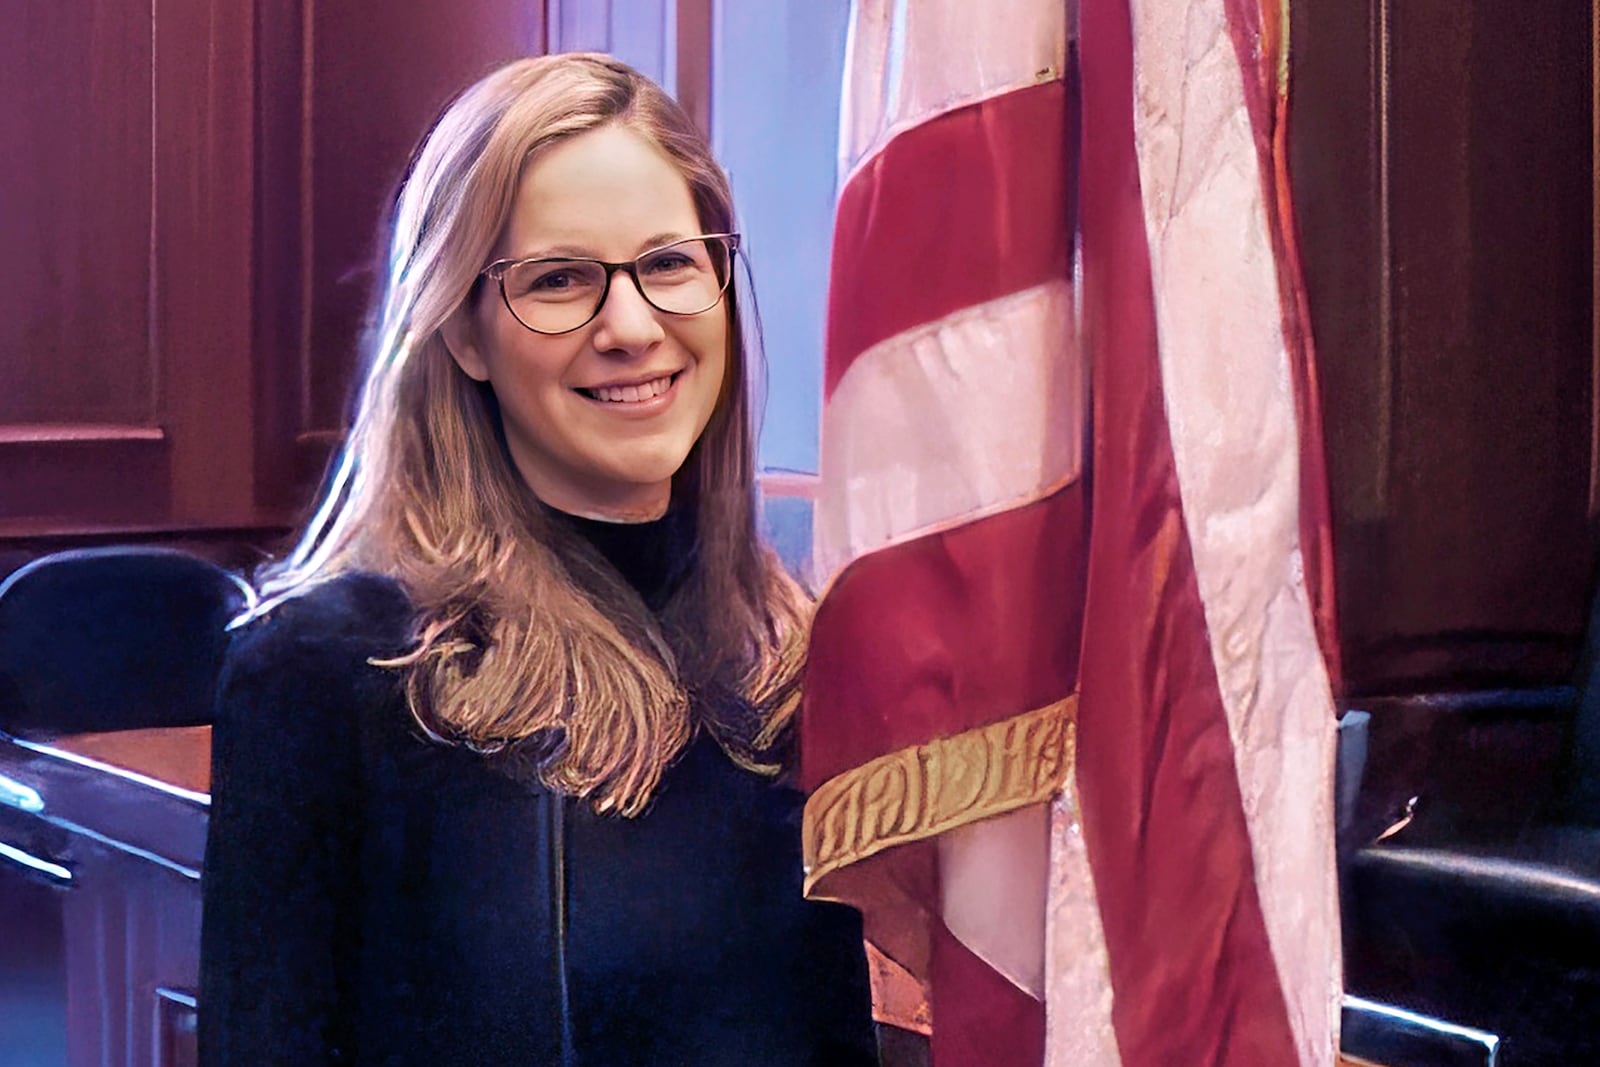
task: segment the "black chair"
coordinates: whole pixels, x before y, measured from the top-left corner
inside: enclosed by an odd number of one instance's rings
[[[17,736],[41,739],[77,733],[146,727],[203,725],[210,722],[216,679],[228,642],[227,624],[244,609],[252,593],[240,579],[211,563],[174,550],[118,547],[65,552],[38,560],[13,573],[0,587],[0,729]]]
[[[1344,873],[1347,984],[1352,992],[1500,1035],[1499,1067],[1600,1064],[1600,663],[1600,600],[1598,596],[1590,620],[1586,651],[1573,689],[1545,692],[1572,724],[1567,773],[1533,817],[1499,818],[1496,808],[1517,812],[1530,804],[1514,790],[1473,797],[1473,806],[1453,802],[1429,807],[1426,791],[1410,822],[1387,838],[1355,851]],[[1462,717],[1514,713],[1486,706]],[[1525,792],[1531,794],[1541,783],[1528,780]]]

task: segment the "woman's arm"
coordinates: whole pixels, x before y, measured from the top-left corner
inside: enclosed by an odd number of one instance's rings
[[[354,987],[358,962],[359,848],[363,809],[359,762],[359,712],[392,677],[365,662],[372,655],[393,651],[364,630],[363,583],[342,580],[277,609],[270,618],[241,632],[228,656],[219,690],[213,736],[213,799],[205,860],[199,1013],[201,1062],[216,1067],[238,1064],[308,1066],[357,1063]]]

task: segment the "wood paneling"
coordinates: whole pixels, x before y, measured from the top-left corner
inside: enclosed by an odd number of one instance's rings
[[[169,522],[178,527],[248,523],[255,518],[250,453],[254,417],[250,388],[250,281],[252,266],[253,135],[250,121],[254,93],[252,5],[236,0],[157,0],[154,8],[155,48],[152,94],[156,116],[153,257],[156,273],[156,344],[161,354],[160,417],[173,440]]]
[[[303,509],[327,456],[342,432],[384,215],[414,145],[450,94],[503,60],[545,49],[543,4],[522,0],[405,0],[374,10],[325,0],[146,0],[142,3],[85,0],[70,5],[27,5],[0,39],[0,134],[12,148],[0,166],[0,496],[0,539],[11,542],[227,529],[227,537],[274,536]]]
[[[529,0],[397,0],[381,10],[324,0],[80,0],[66,5],[26,5],[0,38],[0,134],[11,147],[0,170],[0,422],[0,558],[9,567],[45,545],[182,536],[231,557],[279,536],[301,516],[346,422],[386,211],[417,141],[451,94],[504,60],[548,50],[547,13],[575,44],[609,48],[684,92],[703,121],[709,102],[710,5],[665,0],[636,5]]]
[[[60,530],[111,529],[165,524],[171,515],[171,446],[165,431],[156,426],[110,426],[68,423],[53,426],[11,425],[0,442],[0,536],[7,540],[53,533]]]
[[[1292,164],[1324,393],[1348,686],[1353,693],[1402,692],[1490,684],[1546,684],[1567,681],[1574,664],[1595,560],[1590,494],[1594,445],[1593,226],[1591,12],[1560,0],[1505,5],[1487,0],[1372,0],[1368,4],[1294,0]]]
[[[0,368],[8,388],[0,391],[0,532],[162,521],[182,525],[237,518],[249,510],[248,427],[248,376],[251,29],[249,8],[224,0],[154,0],[141,4],[28,5],[0,42],[0,133],[11,146],[0,171]]]
[[[0,746],[0,772],[41,799],[40,810],[0,809],[0,839],[37,860],[62,869],[45,873],[7,861],[0,871],[9,904],[29,906],[32,914],[4,914],[8,934],[25,921],[41,925],[45,938],[25,937],[22,949],[34,948],[33,959],[19,959],[37,981],[26,997],[34,1002],[21,1034],[9,1015],[0,1029],[0,1048],[14,1053],[16,1035],[27,1039],[35,1021],[48,1024],[37,1037],[54,1045],[54,1056],[4,1057],[6,1063],[20,1062],[179,1067],[193,1048],[186,1003],[197,984],[201,901],[200,873],[206,828],[206,804],[202,798],[180,794],[85,764],[50,747],[5,740]],[[17,873],[54,884],[47,897],[18,895]],[[7,991],[5,1008],[23,1000]],[[5,957],[17,955],[7,941]],[[15,967],[7,977],[24,977]]]
[[[674,91],[677,100],[695,121],[702,133],[709,139],[712,135],[711,102],[712,98],[713,0],[676,0],[676,42],[677,56]]]
[[[152,5],[105,2],[84,5],[26,5],[9,18],[0,46],[0,138],[9,147],[0,166],[0,241],[8,251],[0,260],[0,362],[7,388],[0,390],[0,422],[9,425],[79,423],[151,425],[155,422],[156,357],[150,310],[152,294],[151,248],[154,125],[151,105]],[[22,443],[14,432],[7,447]]]
[[[163,988],[194,989],[198,986],[199,884],[127,854],[84,847],[79,865],[81,884],[64,899],[65,963],[69,979],[67,1006],[69,1064],[126,1064],[130,1067],[180,1067],[180,1063],[166,1057],[183,1049],[168,1029],[170,1016],[158,991]]]

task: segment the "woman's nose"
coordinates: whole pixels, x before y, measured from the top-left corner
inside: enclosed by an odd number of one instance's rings
[[[593,341],[596,348],[603,351],[611,350],[642,351],[663,339],[665,334],[658,312],[644,297],[641,288],[632,274],[620,268],[613,272],[607,295],[597,315]]]

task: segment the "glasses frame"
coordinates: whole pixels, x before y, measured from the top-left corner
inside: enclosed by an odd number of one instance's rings
[[[479,277],[489,277],[496,282],[504,305],[515,321],[529,331],[546,336],[559,336],[584,328],[596,318],[605,305],[613,279],[619,270],[631,278],[636,289],[649,306],[658,312],[679,317],[687,317],[705,313],[721,303],[732,280],[741,237],[738,232],[690,235],[644,251],[630,261],[611,262],[589,257],[565,256],[498,260],[479,271]],[[597,265],[604,270],[605,281],[593,311],[583,322],[563,330],[552,331],[540,330],[523,321],[512,306],[505,285],[505,273],[514,267],[539,263],[585,263]],[[690,312],[680,312],[662,308],[649,297],[638,274],[640,260],[689,241],[722,240],[728,249],[726,268],[716,298],[704,308]]]

